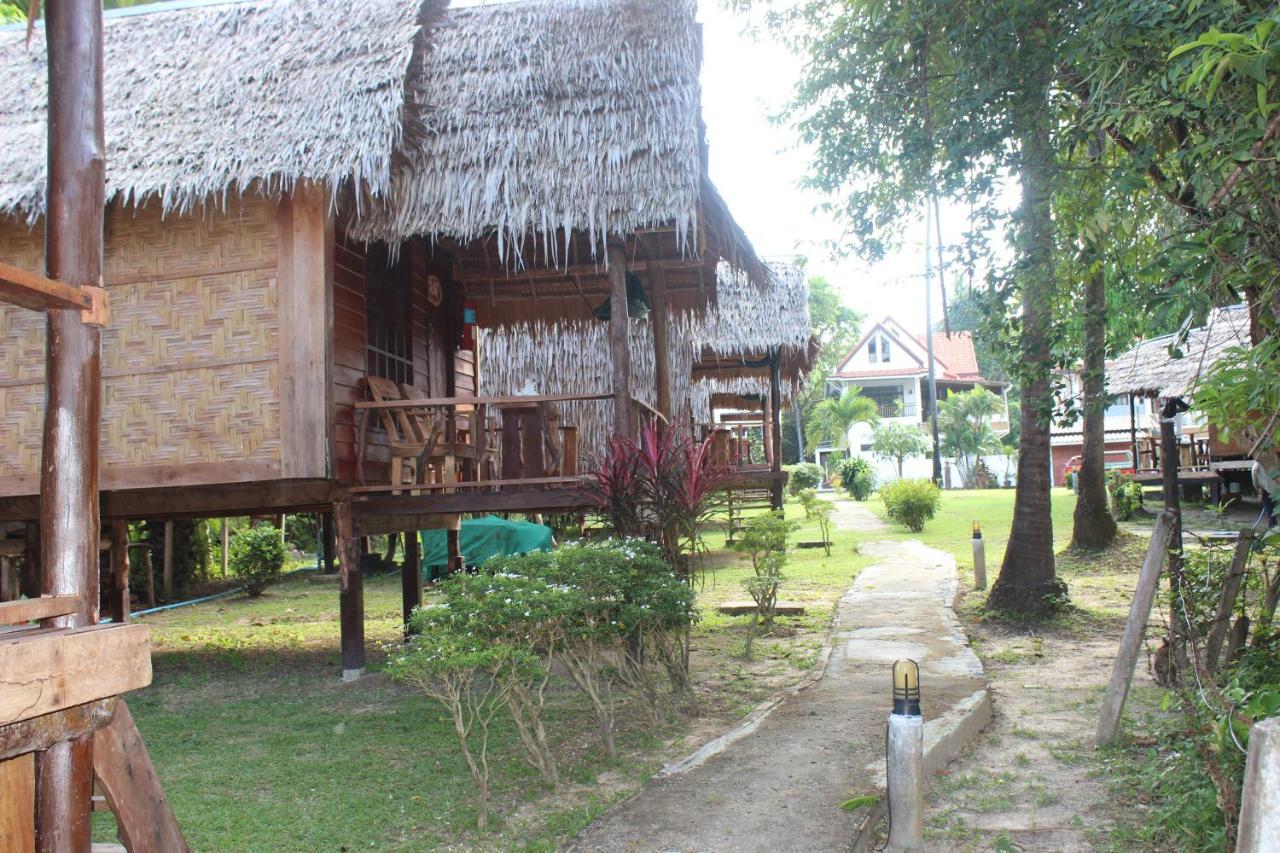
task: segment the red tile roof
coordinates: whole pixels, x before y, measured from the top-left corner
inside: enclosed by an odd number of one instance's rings
[[[982,379],[978,365],[972,337],[968,331],[952,332],[950,338],[944,333],[934,333],[933,340],[935,358],[944,366],[944,378],[971,380],[978,380]],[[928,345],[922,335],[915,336],[922,346]]]

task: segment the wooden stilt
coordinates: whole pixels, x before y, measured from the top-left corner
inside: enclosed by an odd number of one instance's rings
[[[408,623],[413,610],[422,604],[422,575],[420,539],[416,531],[405,532],[404,559],[402,567],[402,615],[404,623]]]
[[[460,527],[451,527],[446,532],[447,555],[449,572],[462,572],[465,568],[464,558],[460,548]]]
[[[360,538],[357,534],[350,501],[342,501],[334,504],[333,515],[340,565],[340,617],[342,680],[353,681],[362,677],[365,665],[363,582],[360,565]]]
[[[101,410],[101,327],[87,323],[79,310],[62,308],[47,311],[45,383],[46,387],[40,486],[41,593],[79,597],[78,612],[45,621],[44,626],[61,628],[92,624],[98,620],[98,558],[100,531],[98,487]],[[102,96],[102,8],[100,0],[59,0],[45,5],[45,28],[48,62],[48,167],[45,220],[46,277],[91,291],[102,286],[105,196],[105,153]],[[92,739],[86,736],[54,745],[36,757],[36,847],[40,851],[89,850],[92,783]]]
[[[174,535],[174,525],[172,521],[164,521],[163,534],[162,594],[166,601],[173,601],[173,557]]]
[[[155,580],[154,566],[151,547],[148,546],[141,549],[141,557],[146,579],[146,591],[149,609],[156,607]]]
[[[222,518],[220,526],[221,550],[221,577],[226,578],[228,574],[229,564],[229,528],[228,519]]]
[[[38,597],[41,593],[39,526],[37,523],[26,523],[24,560],[24,564],[21,578],[21,591],[24,596],[31,598]]]
[[[129,579],[130,567],[128,551],[128,523],[124,520],[115,520],[112,524],[112,535],[110,555],[111,574],[108,595],[108,613],[114,622],[123,623],[129,621],[130,607]]]
[[[335,556],[335,537],[333,516],[331,512],[321,513],[321,528],[323,555],[323,570],[325,574],[332,574],[336,573]]]

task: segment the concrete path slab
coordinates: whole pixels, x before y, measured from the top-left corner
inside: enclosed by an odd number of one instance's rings
[[[877,557],[876,563],[863,570],[838,604],[828,659],[819,679],[774,706],[765,716],[755,714],[742,734],[709,757],[679,763],[680,772],[657,777],[639,793],[609,810],[574,840],[569,849],[587,851],[835,851],[849,849],[856,829],[853,816],[839,809],[841,803],[854,796],[877,792],[883,785],[884,730],[891,701],[890,664],[900,656],[914,657],[921,665],[927,749],[933,746],[932,766],[952,756],[990,717],[981,665],[968,646],[951,609],[957,582],[955,558],[915,542],[863,543],[861,552]],[[877,532],[886,528],[868,509],[842,500],[835,517],[840,528]]]

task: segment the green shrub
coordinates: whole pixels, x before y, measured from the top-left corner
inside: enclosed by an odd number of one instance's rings
[[[839,473],[842,486],[855,500],[864,501],[875,491],[875,480],[874,469],[869,461],[860,457],[850,457],[840,462]]]
[[[229,563],[232,570],[239,578],[249,597],[261,596],[265,588],[279,579],[285,560],[285,551],[280,532],[274,525],[265,524],[237,532],[230,544]]]
[[[737,550],[750,555],[753,573],[742,583],[757,606],[752,622],[758,624],[763,633],[771,632],[775,616],[778,591],[784,579],[782,573],[787,560],[787,539],[797,526],[794,522],[788,521],[782,511],[773,511],[752,518],[746,523],[740,537],[733,546]],[[748,657],[751,652],[751,643],[755,632],[753,624],[753,632],[749,634],[745,649]]]
[[[793,496],[798,496],[802,490],[815,489],[821,485],[824,475],[823,469],[819,465],[812,463],[801,463],[796,465],[786,467],[789,474],[787,489],[788,493]]]
[[[1126,476],[1117,472],[1110,472],[1107,477],[1113,516],[1120,521],[1131,520],[1142,510],[1143,487]]]
[[[902,524],[915,533],[922,531],[926,521],[934,517],[941,501],[941,490],[929,480],[898,480],[880,488],[880,495],[890,518]]]

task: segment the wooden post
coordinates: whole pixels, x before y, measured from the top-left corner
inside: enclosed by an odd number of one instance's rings
[[[1173,593],[1170,610],[1170,666],[1180,673],[1184,658],[1182,638],[1186,635],[1185,627],[1182,623],[1178,603],[1178,594],[1182,585],[1182,521],[1178,486],[1179,460],[1180,455],[1176,430],[1176,416],[1187,408],[1180,398],[1172,398],[1165,401],[1161,411],[1161,462],[1162,490],[1164,509],[1174,517],[1173,543],[1168,552],[1168,571],[1170,588]]]
[[[773,446],[773,434],[772,401],[771,396],[765,396],[762,405],[762,440],[763,462],[772,468],[774,459]]]
[[[671,423],[675,418],[672,399],[672,382],[669,346],[669,312],[667,290],[666,270],[659,261],[659,248],[657,235],[650,235],[645,244],[645,251],[649,263],[648,270],[652,308],[650,314],[654,348],[654,377],[656,389],[656,407]]]
[[[128,622],[130,617],[130,603],[129,580],[130,565],[128,553],[129,542],[127,521],[119,519],[112,522],[112,535],[110,555],[111,574],[108,601],[109,614],[114,622],[120,623]]]
[[[1102,705],[1102,710],[1094,742],[1099,746],[1109,744],[1115,737],[1157,589],[1163,560],[1170,549],[1177,523],[1176,517],[1164,510],[1157,517],[1150,545],[1141,570],[1109,684]]]
[[[323,563],[323,570],[325,574],[334,574],[336,570],[335,565],[335,543],[334,520],[332,512],[321,513],[322,531]]]
[[[46,620],[45,627],[69,627],[96,623],[98,616],[98,558],[100,526],[98,497],[99,437],[101,414],[101,327],[87,324],[78,309],[49,310],[46,329],[45,409],[41,467],[40,501],[42,593],[79,596],[78,612]],[[49,278],[85,288],[102,286],[105,185],[105,154],[102,97],[102,9],[100,0],[55,0],[46,4],[48,130],[45,229],[46,274]],[[89,850],[93,763],[92,738],[88,735],[59,743],[36,756],[36,842],[38,851]]]
[[[610,344],[612,360],[613,430],[614,434],[631,435],[631,382],[630,378],[629,321],[626,276],[626,254],[624,245],[617,242],[610,242],[607,249],[608,276],[610,283]]]
[[[24,566],[21,578],[21,593],[30,598],[38,597],[41,593],[40,550],[39,523],[28,523],[25,526]]]
[[[1130,438],[1133,470],[1136,474],[1140,467],[1139,456],[1139,452],[1136,429],[1136,408],[1134,395],[1130,393],[1128,403],[1129,401]]]
[[[162,573],[162,594],[166,601],[172,601],[173,595],[173,554],[174,526],[172,521],[165,521],[163,530],[164,534]]]
[[[1280,849],[1280,718],[1273,717],[1256,723],[1251,729],[1244,778],[1237,838],[1237,853],[1269,853]]]
[[[228,519],[224,517],[221,520],[220,528],[221,546],[221,577],[226,578],[228,574],[229,562],[229,528]]]
[[[149,546],[142,549],[142,555],[143,563],[146,574],[146,589],[149,608],[154,608],[156,604],[154,569],[154,563],[152,553],[152,548]]]
[[[341,501],[334,504],[333,512],[340,565],[340,618],[342,681],[353,681],[359,679],[363,674],[365,664],[363,584],[360,563],[360,539],[356,530],[350,501]]]
[[[409,531],[405,533],[404,560],[401,573],[402,585],[402,613],[403,621],[407,626],[413,610],[422,604],[422,572],[420,542],[420,537],[417,531]]]
[[[27,753],[7,760],[0,760],[0,787],[4,800],[0,805],[0,842],[6,850],[26,852],[35,849],[35,815],[34,800],[35,796],[34,753]]]
[[[448,563],[447,572],[462,572],[465,568],[464,557],[460,548],[460,527],[450,527],[446,532],[447,557]]]
[[[1246,573],[1247,561],[1253,545],[1254,533],[1250,530],[1240,530],[1231,564],[1227,575],[1209,635],[1205,645],[1204,665],[1207,672],[1212,673],[1217,670],[1222,646],[1231,625],[1231,617],[1238,594]]]
[[[772,449],[771,471],[774,477],[771,488],[771,496],[774,509],[783,509],[783,483],[781,477],[782,472],[781,433],[780,413],[781,409],[781,395],[780,352],[775,349],[770,358],[770,413]]]

